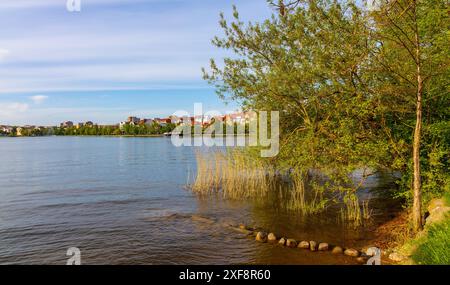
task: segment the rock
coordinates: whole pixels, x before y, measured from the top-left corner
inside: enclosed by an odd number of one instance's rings
[[[251,231],[246,229],[242,229],[239,227],[231,227],[231,229],[237,232],[247,235],[251,236],[254,233]]]
[[[276,242],[277,240],[277,238],[275,234],[273,233],[269,233],[268,237],[267,238],[269,242]]]
[[[244,224],[240,224],[239,227],[241,229],[247,229],[247,228]]]
[[[286,240],[283,236],[282,239],[281,237],[278,243],[280,245],[285,246],[286,242]]]
[[[335,246],[332,251],[332,254],[342,254],[343,252],[343,248],[339,246]]]
[[[445,207],[445,202],[441,199],[432,199],[428,205],[427,209],[430,214],[437,208]]]
[[[301,241],[298,246],[298,248],[305,249],[309,249],[310,247],[310,245],[308,241]]]
[[[267,242],[267,234],[264,232],[258,232],[256,236],[256,241],[263,242],[263,243]]]
[[[291,247],[292,248],[297,247],[297,243],[295,239],[287,239],[286,244],[287,247]]]
[[[205,223],[210,224],[212,224],[216,222],[212,219],[208,219],[210,218],[203,217],[199,215],[193,215],[191,216],[192,220]]]
[[[328,243],[320,243],[318,247],[318,250],[321,251],[328,251],[329,247]]]
[[[396,252],[394,252],[389,255],[389,259],[395,262],[400,262],[405,260],[406,258],[406,257]]]
[[[442,221],[444,220],[447,214],[450,210],[450,207],[447,207],[443,206],[441,207],[437,207],[433,209],[433,210],[429,212],[429,216],[426,219],[426,226],[428,226],[431,224]]]
[[[310,246],[310,250],[312,251],[316,251],[317,249],[317,242],[313,241],[311,241],[309,242]]]
[[[368,260],[368,259],[367,257],[359,256],[361,257],[357,257],[357,259],[356,259],[358,263],[362,264],[366,264]]]
[[[360,255],[359,251],[355,249],[349,248],[350,249],[346,249],[344,252],[345,255],[354,257],[358,257]]]

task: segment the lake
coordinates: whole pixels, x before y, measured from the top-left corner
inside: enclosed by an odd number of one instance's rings
[[[329,242],[345,246],[362,246],[373,237],[369,228],[351,229],[337,223],[335,217],[302,217],[275,207],[249,201],[229,201],[218,198],[198,197],[186,188],[186,184],[196,171],[195,147],[174,147],[169,138],[73,137],[37,137],[32,138],[0,138],[0,264],[65,264],[68,258],[66,254],[68,247],[79,247],[83,264],[354,264],[355,259],[326,252],[315,253],[298,249],[291,249],[257,242],[223,225],[230,223],[244,223],[269,229],[288,237]],[[370,179],[368,188],[385,187],[385,178],[376,176]],[[210,223],[192,217],[201,216],[215,221]]]

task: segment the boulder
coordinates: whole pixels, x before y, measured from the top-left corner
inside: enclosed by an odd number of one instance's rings
[[[256,241],[263,242],[263,243],[267,242],[267,233],[263,232],[258,232],[256,236]]]
[[[276,242],[277,240],[277,238],[275,234],[273,233],[269,233],[268,237],[267,238],[269,242]]]
[[[406,258],[407,257],[403,255],[398,253],[399,252],[394,252],[389,255],[389,259],[395,262],[400,262],[405,260]]]
[[[335,246],[332,250],[332,254],[342,254],[343,252],[343,248],[339,246]]]
[[[346,249],[344,252],[345,255],[353,257],[358,257],[360,255],[359,251],[355,249],[349,248],[350,249]]]
[[[298,246],[298,248],[305,249],[309,249],[310,247],[310,245],[308,241],[301,241]]]
[[[328,251],[329,247],[328,243],[319,243],[318,248],[319,251]]]
[[[292,248],[297,247],[297,241],[294,239],[287,239],[286,244],[287,247],[291,247]]]
[[[366,264],[368,260],[368,258],[363,256],[359,256],[361,257],[357,257],[356,259],[358,263],[362,264]]]
[[[312,251],[316,251],[317,249],[317,242],[313,241],[311,241],[309,242],[310,246],[310,250]]]
[[[278,243],[280,245],[285,246],[286,244],[286,240],[283,236],[282,239],[281,237]]]

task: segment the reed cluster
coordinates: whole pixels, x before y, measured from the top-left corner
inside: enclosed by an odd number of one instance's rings
[[[341,222],[348,222],[348,221],[352,222],[354,226],[359,226],[363,225],[365,221],[371,219],[372,213],[369,207],[369,200],[365,200],[361,204],[357,195],[353,193],[347,194],[344,198],[342,207],[341,208],[340,216]]]
[[[225,198],[238,199],[253,199],[264,201],[265,198],[277,198],[281,205],[288,210],[297,212],[304,215],[320,213],[329,207],[333,200],[342,206],[339,217],[345,223],[351,222],[357,226],[362,225],[364,221],[370,218],[371,214],[367,200],[360,203],[356,193],[346,194],[340,202],[333,198],[334,192],[323,185],[309,181],[307,175],[300,171],[289,171],[285,173],[279,171],[259,158],[255,158],[241,149],[231,149],[226,150],[200,151],[196,152],[197,170],[194,179],[189,185],[193,192],[202,195],[209,195],[213,194],[220,195]]]
[[[240,150],[234,149],[235,150],[223,151],[196,152],[197,168],[197,173],[194,181],[191,187],[194,192],[201,194],[205,194],[218,193],[228,198],[240,198],[263,197],[267,196],[272,188],[276,185],[276,173],[273,167],[269,166],[259,159],[255,159],[247,155]]]

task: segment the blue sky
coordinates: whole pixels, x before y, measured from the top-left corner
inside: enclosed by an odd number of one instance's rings
[[[66,9],[66,0],[0,0],[0,95],[0,124],[21,125],[25,124],[54,125],[66,120],[79,121],[91,120],[103,124],[117,123],[129,115],[144,117],[155,117],[169,115],[180,109],[192,112],[194,102],[203,102],[205,110],[233,111],[239,107],[234,103],[227,105],[215,96],[214,89],[201,80],[201,67],[207,66],[210,58],[222,59],[226,53],[213,47],[210,42],[213,36],[222,34],[218,23],[220,11],[229,17],[233,3],[238,6],[242,20],[257,21],[269,17],[271,12],[265,0],[81,0],[81,12],[70,13]]]

